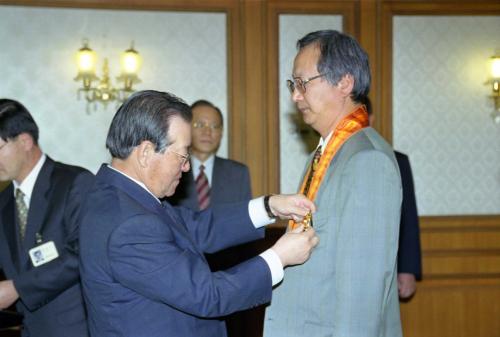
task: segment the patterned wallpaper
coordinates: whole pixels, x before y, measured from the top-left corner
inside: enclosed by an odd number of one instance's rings
[[[226,18],[224,13],[194,13],[151,11],[126,11],[0,6],[0,40],[2,44],[0,51],[0,96],[19,100],[31,111],[41,130],[40,143],[44,151],[57,160],[82,166],[96,172],[101,163],[110,160],[104,144],[110,121],[117,107],[112,103],[106,108],[99,106],[96,111],[90,110],[90,114],[86,114],[86,102],[82,99],[78,102],[76,92],[79,84],[72,79],[76,76],[75,53],[82,45],[82,38],[89,38],[91,48],[99,55],[98,77],[101,71],[103,57],[109,58],[112,81],[119,73],[119,54],[130,46],[131,39],[135,41],[135,47],[143,57],[143,67],[140,73],[141,82],[136,89],[153,89],[172,92],[191,103],[198,98],[208,98],[221,108],[225,116],[227,111]],[[227,157],[227,138],[223,137],[219,154]]]
[[[319,138],[310,127],[302,123],[302,118],[297,112],[286,84],[286,80],[291,78],[293,63],[297,51],[296,46],[297,40],[313,30],[330,29],[342,30],[342,16],[338,15],[290,15],[280,15],[279,22],[279,74],[280,138],[280,185],[281,193],[297,193],[301,177],[310,152],[316,147]]]
[[[393,135],[395,148],[408,154],[412,163],[419,211],[420,215],[500,214],[500,126],[493,123],[490,115],[493,110],[493,103],[488,97],[491,88],[484,84],[488,77],[487,59],[500,47],[500,16],[398,16],[394,19],[393,48]]]

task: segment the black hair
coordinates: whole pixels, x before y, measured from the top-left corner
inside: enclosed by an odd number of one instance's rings
[[[166,147],[171,144],[168,135],[170,123],[170,119],[177,116],[190,123],[192,119],[192,115],[190,107],[181,99],[170,93],[162,92],[151,90],[146,90],[137,92],[129,97],[119,108],[111,123],[106,142],[106,146],[114,158],[125,159],[130,155],[134,147],[139,145],[144,141],[149,141],[155,145],[155,152],[161,152],[165,151]]]
[[[38,144],[39,130],[37,125],[29,111],[19,102],[11,99],[0,99],[0,136],[5,142],[16,137],[22,133],[26,133],[31,136],[35,144]]]

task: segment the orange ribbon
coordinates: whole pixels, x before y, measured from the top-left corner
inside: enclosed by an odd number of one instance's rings
[[[314,201],[318,190],[329,166],[332,159],[333,159],[337,152],[347,139],[363,128],[368,126],[368,115],[365,106],[362,105],[342,119],[336,127],[322,155],[317,168],[315,171],[308,190],[306,197],[313,201]],[[300,190],[302,194],[306,187],[307,181],[312,165],[310,165],[304,177]],[[294,229],[298,224],[291,220],[289,222],[289,229]]]

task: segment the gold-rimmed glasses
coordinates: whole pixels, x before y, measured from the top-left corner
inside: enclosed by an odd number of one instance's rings
[[[213,131],[218,131],[222,129],[222,125],[221,124],[209,123],[202,121],[195,121],[197,122],[193,122],[192,125],[194,129],[201,129],[208,128],[212,130]]]
[[[291,80],[287,80],[287,86],[291,94],[293,94],[296,88],[303,95],[306,91],[306,85],[313,80],[320,78],[328,74],[329,73],[324,73],[309,78],[304,80],[300,77],[296,77]]]
[[[181,158],[181,167],[184,167],[189,160],[190,159],[190,155],[189,153],[185,154],[182,154],[172,150],[166,150],[175,154],[179,157]]]

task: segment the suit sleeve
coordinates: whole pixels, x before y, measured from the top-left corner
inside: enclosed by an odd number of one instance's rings
[[[360,152],[353,156],[342,171],[333,179],[341,179],[339,194],[341,199],[334,201],[340,204],[335,207],[340,214],[333,214],[340,222],[336,238],[336,280],[335,295],[338,302],[332,320],[335,328],[334,335],[340,337],[381,336],[381,318],[390,295],[389,288],[395,286],[393,279],[396,269],[396,257],[397,253],[401,199],[401,184],[396,165],[389,156],[379,151],[370,150]]]
[[[398,154],[397,157],[401,175],[403,192],[402,210],[400,228],[400,232],[398,258],[398,273],[409,273],[414,274],[417,279],[421,279],[421,258],[420,237],[419,224],[413,179],[410,163],[406,155]]]
[[[174,235],[168,225],[156,216],[141,215],[130,218],[113,232],[109,241],[109,259],[114,277],[125,286],[154,301],[160,301],[179,310],[201,317],[217,317],[264,303],[270,300],[272,288],[270,271],[264,260],[258,256],[223,272],[211,272],[207,263],[201,254],[192,249],[187,239]]]
[[[64,243],[58,247],[59,257],[48,263],[19,274],[13,278],[15,287],[21,299],[29,310],[34,310],[46,304],[70,287],[79,282],[78,249],[78,234],[80,211],[84,197],[88,189],[92,184],[94,176],[90,172],[84,171],[75,178],[64,202],[60,207],[64,207],[63,212],[63,223],[57,224],[62,228],[58,229],[65,234]]]
[[[251,181],[248,167],[247,166],[243,166],[242,170],[241,191],[241,198],[238,200],[247,200],[252,198],[251,185]]]
[[[230,204],[217,205],[204,211],[195,212],[183,207],[176,208],[177,212],[183,220],[192,238],[195,242],[198,248],[205,253],[213,253],[240,244],[259,239],[264,237],[265,231],[263,227],[256,229],[250,218],[248,208],[248,201],[243,201]]]

